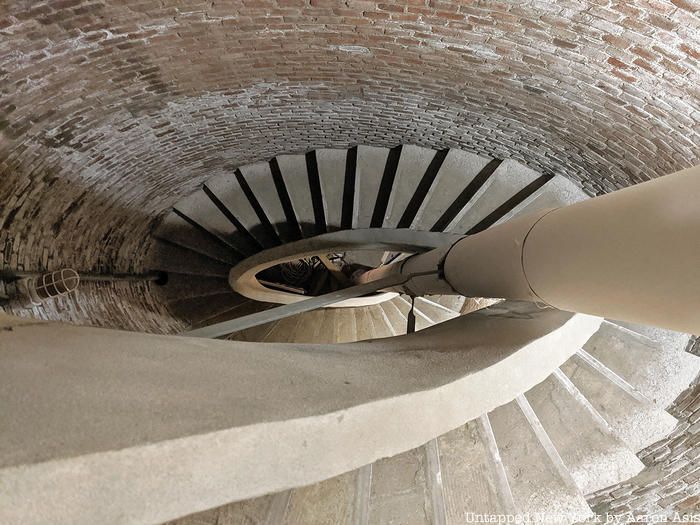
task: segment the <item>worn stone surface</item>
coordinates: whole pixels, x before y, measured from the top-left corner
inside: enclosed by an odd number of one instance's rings
[[[341,346],[289,344],[266,345],[139,334],[30,321],[2,315],[0,396],[7,425],[0,436],[0,521],[30,523],[157,522],[236,500],[314,483],[418,446],[506,402],[543,380],[597,330],[602,319],[552,310],[539,310],[527,304],[505,303],[406,336]],[[479,395],[498,381],[502,385],[489,396]],[[275,387],[260,390],[260,383]]]
[[[646,469],[635,477],[589,495],[587,499],[593,510],[604,518],[606,513],[617,515],[620,522],[633,521],[632,516],[649,512],[671,517],[676,513],[697,513],[700,503],[700,468],[697,450],[692,450],[700,441],[700,381],[681,395],[669,409],[680,422],[676,430],[667,437],[641,451],[639,455],[646,465]],[[243,507],[261,508],[259,502],[255,500],[250,502],[240,502],[178,520],[172,525],[230,525],[238,522],[230,521],[229,515]],[[462,465],[453,474],[453,459],[445,460],[443,467],[443,478],[445,482],[447,510],[450,517],[457,507],[450,497],[459,493],[452,479],[452,475],[465,476],[472,475],[470,470]],[[470,506],[462,507],[465,499],[458,498],[460,508],[475,512],[482,510],[494,512],[502,511],[502,503],[483,509],[478,501],[468,500]],[[488,477],[484,472],[478,472],[470,482],[484,490],[489,490]],[[441,437],[441,454],[449,454],[451,448],[444,443],[444,438],[464,431],[468,426]],[[266,520],[256,518],[254,514],[249,514],[251,523],[262,524]],[[478,496],[481,492],[472,490],[468,496]],[[479,463],[474,460],[469,464],[473,467]],[[691,417],[697,423],[690,423]]]
[[[700,507],[700,454],[698,448],[700,444],[700,397],[700,381],[696,380],[672,405],[668,410],[680,421],[675,430],[665,438],[641,451],[638,455],[648,467],[638,475],[617,486],[610,487],[590,495],[588,501],[596,512],[603,514],[607,512],[623,514],[629,510],[640,512],[650,512],[671,517],[676,512],[696,513]]]
[[[489,417],[506,473],[516,507],[522,513],[533,515],[540,513],[551,516],[552,523],[561,524],[569,524],[573,521],[556,517],[577,514],[582,519],[592,514],[584,498],[575,486],[568,473],[564,474],[557,468],[549,450],[544,447],[527,418],[515,400],[490,412]]]
[[[557,373],[524,394],[582,494],[586,494],[617,483],[639,473],[645,467],[625,443],[615,438],[605,422],[597,412],[561,373]]]

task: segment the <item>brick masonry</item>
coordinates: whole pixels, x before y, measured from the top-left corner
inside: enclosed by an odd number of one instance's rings
[[[581,184],[593,196],[700,163],[700,21],[698,0],[481,1],[461,2],[418,0],[379,3],[367,0],[242,0],[219,2],[194,0],[46,1],[11,0],[0,5],[0,267],[31,271],[69,266],[94,273],[143,271],[152,229],[165,210],[208,178],[242,164],[319,147],[345,147],[358,143],[379,145],[414,144],[435,148],[457,147],[495,157],[512,157],[543,173],[562,174]],[[146,283],[88,284],[79,294],[26,314],[75,322],[156,331],[176,330],[163,307],[152,298]],[[664,503],[675,504],[665,477],[648,483]],[[646,460],[669,473],[672,451],[665,457],[651,453]],[[694,422],[673,439],[689,436]]]
[[[322,146],[417,144],[436,148],[451,146],[499,157],[511,156],[540,171],[566,174],[595,195],[700,163],[698,56],[700,52],[700,21],[695,0],[476,2],[413,1],[409,2],[258,0],[223,2],[140,0],[117,2],[57,0],[46,2],[10,1],[0,6],[0,171],[3,183],[0,192],[0,265],[28,269],[60,266],[69,260],[81,270],[139,270],[154,221],[167,207],[211,176],[240,164]]]

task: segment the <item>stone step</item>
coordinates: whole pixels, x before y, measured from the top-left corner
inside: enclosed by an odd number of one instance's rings
[[[272,321],[272,322],[249,328],[238,332],[234,332],[225,338],[231,340],[251,342],[261,342],[265,340],[268,335],[280,321]]]
[[[395,456],[377,461],[372,466],[371,488],[369,502],[369,524],[385,525],[389,523],[419,525],[429,525],[433,523],[433,512],[430,494],[425,449],[421,447]]]
[[[651,326],[647,326],[623,321],[609,320],[608,321],[623,328],[650,339],[660,344],[665,351],[674,351],[681,352],[686,350],[692,338],[693,335]]]
[[[179,318],[186,319],[195,327],[215,318],[222,313],[237,310],[244,304],[252,304],[254,302],[231,291],[227,292],[204,296],[177,299],[169,301],[168,308]],[[241,314],[251,309],[239,310]],[[254,311],[260,310],[260,306],[255,306]]]
[[[293,226],[289,224],[273,179],[269,163],[256,163],[239,168],[243,178],[253,194],[256,201],[259,205],[261,211],[272,226],[277,235],[282,242],[287,242],[298,239],[299,235]]]
[[[248,173],[248,182],[243,176],[242,171],[237,173],[233,172],[220,175],[209,180],[206,185],[209,189],[236,218],[239,223],[264,247],[271,247],[279,244],[276,233],[268,223],[262,223],[258,213],[262,214],[262,210],[256,210],[248,195],[253,193],[249,185],[249,181],[256,183],[255,170],[246,170]],[[266,165],[259,165],[257,169],[264,172]],[[255,196],[251,195],[256,204],[257,200]],[[274,187],[271,182],[268,191]]]
[[[615,324],[604,322],[599,330],[584,346],[584,350],[594,357],[662,408],[669,406],[692,382],[700,371],[700,359],[688,353],[680,351],[673,347],[669,348],[647,337]]]
[[[190,249],[165,241],[156,239],[149,249],[147,259],[149,268],[162,271],[194,276],[209,276],[227,279],[231,265],[213,259]]]
[[[448,308],[439,303],[424,297],[417,297],[415,303],[417,308],[431,320],[435,324],[452,319],[459,316],[459,313]]]
[[[523,396],[490,412],[489,417],[516,507],[520,513],[528,513],[538,523],[538,516],[544,515],[558,523],[567,524],[579,522],[592,515],[591,511],[550,441],[526,400]]]
[[[490,159],[456,149],[450,149],[438,172],[436,178],[411,225],[411,228],[428,231],[432,229],[443,215],[454,203],[457,195],[470,185],[475,178],[488,163]],[[463,209],[454,211],[460,218],[470,204],[465,201]]]
[[[351,342],[357,340],[357,324],[354,308],[333,308],[328,310],[333,321],[335,328],[334,333],[335,341],[339,343]]]
[[[614,436],[607,423],[563,373],[558,371],[524,394],[582,494],[588,494],[627,479],[639,473],[644,467],[636,455]]]
[[[321,309],[322,315],[321,320],[310,330],[311,334],[308,339],[307,343],[324,344],[341,342],[338,338],[337,332],[339,323],[343,323],[343,318],[353,315],[344,309],[330,308]]]
[[[299,314],[295,317],[299,319],[294,328],[290,334],[289,341],[297,343],[316,343],[322,341],[322,332],[328,329],[326,313],[325,309],[319,309]]]
[[[366,308],[356,308],[352,309],[355,319],[356,339],[361,341],[375,338],[375,329],[371,318]]]
[[[197,223],[208,232],[230,247],[241,257],[249,256],[257,252],[261,248],[248,234],[247,230],[239,230],[226,215],[232,216],[231,210],[214,194],[210,190],[211,198],[205,191],[200,190],[179,201],[176,205],[175,209]],[[211,197],[222,204],[226,214],[215,204]]]
[[[510,159],[505,159],[484,183],[471,201],[468,209],[463,216],[453,221],[448,227],[446,231],[461,233],[466,233],[500,206],[539,177],[538,173]]]
[[[194,330],[195,329],[222,322],[230,321],[230,320],[257,313],[273,307],[273,305],[266,303],[261,303],[246,299],[246,300],[237,305],[230,308],[223,309],[219,312],[193,325]]]
[[[573,182],[565,177],[558,175],[550,180],[536,191],[528,198],[523,201],[494,224],[500,224],[529,213],[532,213],[550,208],[556,208],[576,203],[589,198],[585,192]]]
[[[317,231],[314,208],[305,155],[281,155],[276,157],[277,162],[298,223],[305,237],[309,237],[326,232],[321,231]]]
[[[164,218],[154,233],[156,237],[193,251],[217,261],[227,264],[232,265],[236,264],[241,258],[235,254],[233,250],[222,241],[211,234],[206,233],[191,224],[174,212],[170,212]]]
[[[675,418],[654,404],[611,371],[584,353],[580,352],[565,363],[560,369],[608,423],[614,435],[631,449],[636,452],[666,436],[673,430],[677,422]]]
[[[447,524],[459,524],[468,522],[469,513],[485,515],[511,514],[515,512],[512,496],[487,417],[483,416],[439,437],[437,441],[440,461]]]
[[[406,319],[411,308],[410,299],[408,299],[404,296],[398,296],[390,301],[399,311],[405,320]]]
[[[422,179],[428,169],[436,154],[436,150],[407,145],[402,148],[382,228],[395,228],[399,227],[399,222],[415,194]]]
[[[465,303],[466,297],[459,295],[428,295],[423,298],[439,304],[460,315],[461,310]]]
[[[383,310],[380,305],[371,305],[364,308],[370,317],[374,330],[373,338],[379,338],[392,337],[396,334],[385,315]]]
[[[399,323],[400,315],[394,318],[392,318],[387,314],[387,310],[383,306],[384,303],[389,303],[386,301],[377,305],[379,312],[377,315],[381,316],[388,329],[389,333],[393,336],[402,335],[405,333],[405,323]]]
[[[406,334],[406,325],[407,321],[406,317],[396,303],[396,299],[384,302],[379,305],[382,309],[392,327],[393,330],[397,335]]]
[[[358,478],[360,471],[356,470],[309,486],[303,487],[289,491],[288,495],[283,493],[284,511],[281,516],[272,516],[268,514],[266,523],[285,525],[314,524],[337,524],[352,523],[355,507]]]
[[[416,320],[415,327],[417,331],[433,326],[436,322],[426,314],[416,305],[414,308],[414,312]],[[403,315],[407,318],[411,308],[410,298],[406,296],[400,296],[394,299],[396,305],[400,310]]]
[[[348,150],[333,149],[317,149],[316,156],[324,208],[326,223],[328,231],[333,231],[341,228],[347,158],[348,156]]]
[[[390,149],[368,146],[358,146],[355,185],[353,224],[353,228],[370,228],[371,221],[382,178]]]
[[[275,326],[267,335],[263,340],[263,342],[280,342],[278,343],[294,342],[293,338],[295,334],[297,325],[303,320],[303,314],[299,314],[294,316],[280,319]]]

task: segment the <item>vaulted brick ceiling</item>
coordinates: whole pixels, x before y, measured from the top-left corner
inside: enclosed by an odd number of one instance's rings
[[[700,21],[695,0],[471,2],[414,0],[401,2],[298,0],[216,2],[156,0],[110,2],[59,0],[45,2],[13,1],[0,5],[0,183],[1,265],[31,269],[70,263],[80,269],[138,271],[153,223],[163,210],[208,178],[243,163],[322,146],[419,144],[434,147],[453,146],[498,157],[513,156],[538,170],[565,174],[596,194],[700,163]]]

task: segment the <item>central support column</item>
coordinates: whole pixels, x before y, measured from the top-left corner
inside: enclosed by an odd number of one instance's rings
[[[559,209],[547,210],[519,218],[458,241],[450,247],[411,257],[402,266],[381,272],[399,271],[406,274],[438,267],[441,278],[430,276],[410,280],[404,289],[417,295],[452,292],[468,296],[505,298],[538,302],[564,310],[585,313],[692,333],[700,333],[700,186],[700,166]]]

